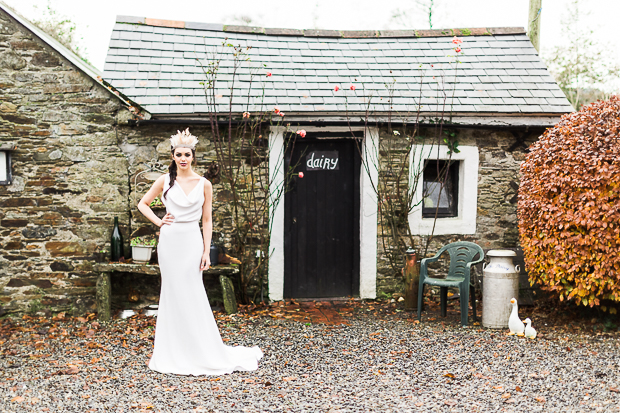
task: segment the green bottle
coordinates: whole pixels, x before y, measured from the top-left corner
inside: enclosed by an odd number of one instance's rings
[[[114,225],[111,237],[111,262],[118,262],[122,256],[124,258],[123,242],[122,235],[119,228],[118,221],[118,217],[114,217]]]

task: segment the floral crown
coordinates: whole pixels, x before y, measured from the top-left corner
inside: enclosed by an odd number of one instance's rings
[[[189,128],[181,132],[177,130],[177,134],[171,136],[170,141],[172,150],[173,150],[179,147],[194,149],[198,143],[198,139],[189,132]]]

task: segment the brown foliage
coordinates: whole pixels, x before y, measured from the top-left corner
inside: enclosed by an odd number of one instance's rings
[[[602,300],[620,301],[620,181],[620,96],[614,96],[608,101],[598,101],[577,112],[565,115],[556,126],[547,130],[531,150],[521,168],[522,177],[518,204],[520,237],[531,282],[537,282],[545,289],[556,293],[562,301],[566,298],[583,305],[600,306]]]

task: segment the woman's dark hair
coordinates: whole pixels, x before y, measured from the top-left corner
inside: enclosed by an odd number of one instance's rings
[[[170,176],[170,184],[168,189],[164,192],[163,197],[165,199],[166,199],[166,195],[167,193],[174,184],[176,179],[177,173],[177,166],[175,160],[173,159],[168,169]],[[196,156],[195,149],[191,149],[192,153],[192,163],[195,164],[196,162]],[[174,155],[175,149],[174,148],[170,150],[174,158]]]

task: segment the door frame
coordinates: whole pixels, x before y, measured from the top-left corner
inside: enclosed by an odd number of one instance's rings
[[[377,235],[378,209],[377,194],[375,190],[378,180],[378,127],[361,127],[353,130],[360,131],[365,131],[362,143],[362,162],[359,179],[360,184],[359,193],[360,218],[359,245],[360,250],[359,275],[359,298],[372,299],[376,298],[377,262]],[[283,301],[284,289],[284,197],[282,190],[284,183],[284,135],[286,131],[286,127],[271,127],[269,139],[269,175],[270,183],[269,214],[272,218],[270,224],[270,236],[268,276],[269,297],[271,301]],[[307,126],[305,131],[341,131],[342,127],[333,127],[319,128]],[[350,127],[344,127],[343,132],[350,131]]]

